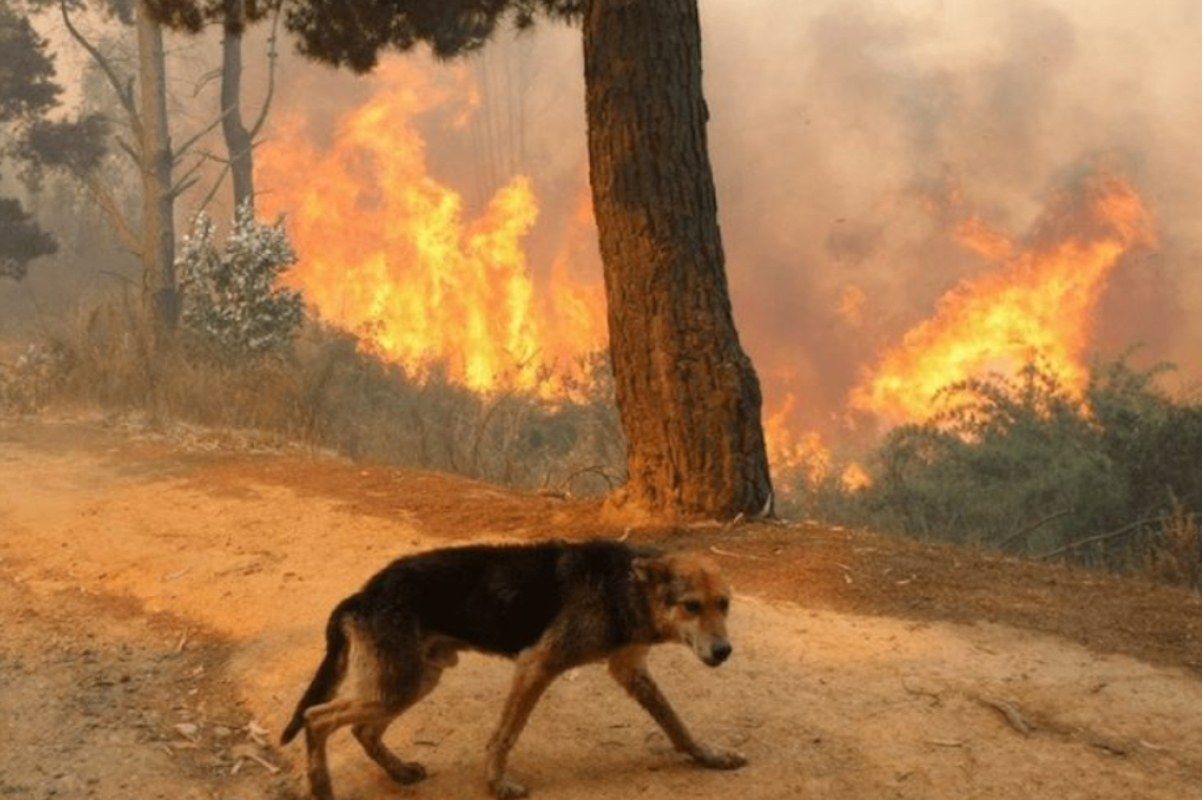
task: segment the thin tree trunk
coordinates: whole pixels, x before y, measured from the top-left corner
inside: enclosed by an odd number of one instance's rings
[[[242,0],[227,0],[222,52],[221,99],[222,128],[232,177],[235,208],[241,208],[245,203],[253,207],[254,195],[252,156],[252,136],[243,121],[241,103],[242,63]]]
[[[752,363],[741,347],[731,312],[705,128],[707,117],[701,82],[700,30],[696,0],[590,0],[583,24],[591,183],[607,292],[609,334],[618,405],[629,444],[627,499],[654,515],[727,518],[771,509],[772,490],[761,424],[761,391]]]
[[[165,57],[162,26],[154,20],[143,3],[139,3],[136,24],[138,38],[141,139],[139,143],[143,192],[142,250],[144,285],[156,324],[167,330],[173,329],[178,321],[180,308],[174,268],[174,188],[172,184],[173,155],[168,122]]]

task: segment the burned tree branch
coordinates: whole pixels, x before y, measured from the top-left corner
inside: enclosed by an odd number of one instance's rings
[[[212,185],[203,197],[198,206],[199,211],[207,208],[213,199],[223,183],[225,178],[230,173],[230,165],[227,160],[213,158],[222,163],[222,167]]]
[[[132,253],[140,258],[143,250],[141,235],[134,228],[125,214],[121,211],[117,200],[98,178],[92,177],[83,177],[83,182],[89,194],[113,227],[123,245]]]
[[[263,103],[256,119],[249,129],[249,133],[252,140],[259,135],[265,123],[274,98],[278,60],[278,29],[282,8],[282,4],[276,6],[272,22],[272,28],[268,40],[268,49],[267,56],[269,64],[267,75],[267,85]]]
[[[123,109],[129,117],[131,125],[138,139],[141,140],[142,123],[134,99],[133,80],[129,79],[123,82],[117,74],[109,61],[100,50],[85,37],[73,23],[65,0],[60,0],[59,5],[62,19],[69,34],[88,54],[105,76],[116,94]]]
[[[1075,541],[1061,547],[1038,556],[1038,560],[1046,560],[1065,555],[1090,545],[1118,538],[1132,533],[1147,525],[1157,521],[1157,517],[1149,517],[1137,521],[1113,531]]]
[[[1008,547],[1016,542],[1023,541],[1038,529],[1046,524],[1061,518],[1071,513],[1072,509],[1064,509],[1048,515],[1025,527],[1007,537],[998,545],[999,549],[1006,550]]]

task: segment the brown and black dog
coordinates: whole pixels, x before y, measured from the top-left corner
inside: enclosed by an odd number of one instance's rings
[[[326,758],[326,741],[332,732],[348,724],[368,755],[395,781],[406,785],[426,777],[421,764],[403,761],[382,743],[383,732],[395,718],[435,688],[444,669],[455,665],[462,649],[514,658],[517,670],[500,721],[487,746],[487,781],[497,798],[522,798],[528,791],[506,773],[507,758],[540,696],[554,679],[569,668],[606,659],[611,675],[650,713],[676,747],[707,768],[734,769],[746,764],[741,754],[709,748],[694,739],[660,691],[645,665],[649,646],[672,641],[687,644],[704,663],[717,667],[732,652],[725,625],[731,595],[715,564],[705,556],[641,551],[619,542],[596,540],[576,543],[550,542],[525,545],[479,545],[436,550],[398,559],[370,579],[360,591],[341,602],[332,612],[326,629],[327,651],[281,739],[286,744],[305,728],[311,793],[316,800],[333,798]]]

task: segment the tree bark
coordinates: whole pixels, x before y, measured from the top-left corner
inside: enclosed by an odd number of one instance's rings
[[[608,323],[617,402],[628,442],[626,500],[657,516],[728,518],[771,510],[772,490],[761,423],[761,390],[753,365],[741,347],[731,311],[705,127],[708,114],[702,92],[700,38],[697,0],[590,0],[583,21],[590,175],[608,302]]]
[[[142,251],[144,286],[156,324],[167,330],[173,329],[178,321],[180,306],[175,277],[174,256],[175,239],[174,218],[173,155],[168,121],[165,56],[162,26],[155,20],[141,1],[138,6],[136,23],[139,67],[140,167],[143,189]]]
[[[226,0],[226,17],[222,47],[221,100],[221,118],[223,135],[227,150],[232,181],[235,209],[241,208],[243,204],[250,204],[253,209],[254,195],[252,148],[252,137],[243,120],[241,102],[242,62],[242,0]]]

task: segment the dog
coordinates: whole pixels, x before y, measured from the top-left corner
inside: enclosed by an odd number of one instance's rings
[[[460,651],[474,651],[511,658],[516,672],[498,724],[487,745],[486,777],[491,793],[501,800],[524,797],[529,791],[507,773],[507,759],[539,698],[556,677],[577,666],[605,660],[612,676],[656,721],[676,748],[709,769],[737,769],[746,763],[743,755],[706,746],[696,741],[656,685],[645,663],[650,646],[671,641],[687,645],[703,663],[716,668],[733,652],[725,629],[731,594],[714,561],[698,554],[673,554],[637,549],[617,541],[594,540],[574,543],[556,541],[519,545],[477,545],[440,549],[400,558],[369,579],[362,589],[335,606],[326,628],[326,653],[281,737],[284,745],[305,729],[308,779],[313,800],[333,800],[325,742],[335,730],[348,725],[367,754],[398,784],[412,784],[427,776],[422,764],[404,761],[383,744],[382,735],[393,720],[435,688],[444,670],[456,665]]]

